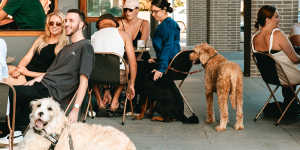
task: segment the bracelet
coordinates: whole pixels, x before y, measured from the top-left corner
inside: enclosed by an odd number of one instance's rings
[[[80,107],[80,105],[78,104],[74,104],[74,108],[75,108],[79,109]]]

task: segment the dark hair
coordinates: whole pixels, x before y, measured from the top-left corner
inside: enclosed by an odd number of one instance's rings
[[[115,22],[117,29],[119,26],[119,24],[117,20],[113,15],[108,13],[108,14],[101,15],[97,21],[96,24],[96,28],[99,30],[100,29],[98,25],[99,23],[100,22],[105,19],[109,19],[113,21],[114,21],[114,24]]]
[[[66,12],[69,13],[74,13],[78,14],[81,20],[82,22],[83,20],[85,27],[87,25],[86,20],[85,14],[78,9],[70,9]]]
[[[276,8],[272,6],[268,5],[263,5],[265,6],[262,6],[259,10],[257,14],[257,19],[255,23],[255,28],[257,28],[258,29],[260,25],[261,27],[265,26],[266,20],[266,18],[272,18],[274,15],[276,11]]]
[[[152,5],[154,5],[163,10],[166,10],[167,12],[172,13],[173,12],[173,8],[171,6],[170,8],[170,3],[166,0],[152,0],[151,6]]]

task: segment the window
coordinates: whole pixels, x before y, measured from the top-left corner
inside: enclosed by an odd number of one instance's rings
[[[122,12],[121,7],[120,7],[122,4],[122,0],[80,0],[80,10],[81,10],[86,14],[88,23],[89,22],[95,22],[99,19],[97,18],[103,14],[108,13],[114,14],[112,15],[116,16],[121,16]]]

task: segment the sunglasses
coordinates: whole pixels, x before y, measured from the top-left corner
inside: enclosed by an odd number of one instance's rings
[[[61,26],[63,24],[60,22],[55,22],[51,21],[50,23],[49,21],[49,26],[52,26],[56,25],[57,26]]]
[[[129,11],[130,12],[134,11],[136,9],[124,8],[123,9],[124,13],[125,12]]]

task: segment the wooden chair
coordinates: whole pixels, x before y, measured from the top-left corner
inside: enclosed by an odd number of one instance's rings
[[[0,82],[0,120],[1,122],[5,122],[7,121],[10,134],[9,137],[9,149],[12,150],[13,150],[13,141],[15,126],[15,121],[16,103],[16,92],[13,86],[3,82]],[[11,112],[13,113],[9,115],[8,116],[7,111],[9,105],[8,106],[8,101],[9,89],[11,89],[13,93],[13,99],[11,100],[12,104],[9,104],[13,107],[10,107],[14,110],[10,111]],[[13,117],[10,117],[11,116]]]
[[[176,85],[180,93],[183,98],[184,102],[185,103],[192,114],[192,118],[196,119],[197,121],[195,122],[198,122],[198,119],[190,104],[187,99],[184,95],[181,89],[182,86],[185,80],[188,76],[189,75],[203,71],[201,70],[203,69],[192,71],[190,72],[191,69],[193,65],[192,61],[189,60],[189,55],[195,50],[182,50],[176,55],[174,57],[169,64],[167,69],[165,73],[166,78],[174,82],[175,81],[180,81],[179,85]]]
[[[95,64],[90,79],[93,84],[97,84],[114,86],[119,85],[125,85],[125,91],[127,91],[127,88],[126,84],[128,83],[129,67],[124,58],[115,53],[102,52],[99,52],[95,53]],[[125,81],[121,81],[120,78],[120,64],[124,63],[125,69]],[[124,106],[122,122],[122,126],[125,123],[126,109],[128,98],[126,97]],[[89,91],[88,108],[92,109],[91,102],[91,95],[93,91],[92,87],[89,87]],[[132,102],[130,99],[131,108],[132,114],[133,112],[133,107]],[[87,116],[88,110],[87,110],[85,114],[85,116]]]

